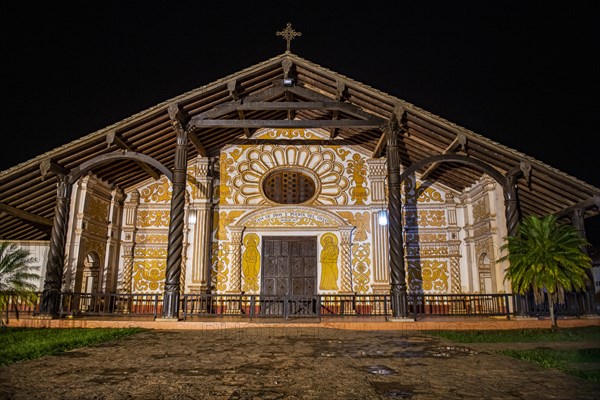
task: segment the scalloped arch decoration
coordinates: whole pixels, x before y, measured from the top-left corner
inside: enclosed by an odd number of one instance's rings
[[[349,179],[344,176],[344,165],[339,161],[335,151],[318,145],[296,146],[285,146],[263,145],[248,150],[243,158],[236,165],[236,173],[232,174],[231,194],[234,204],[247,204],[252,205],[269,204],[261,192],[261,181],[272,169],[285,167],[302,169],[310,171],[319,178],[316,187],[317,196],[310,204],[319,205],[343,205],[348,204],[348,197],[346,193],[350,185]]]

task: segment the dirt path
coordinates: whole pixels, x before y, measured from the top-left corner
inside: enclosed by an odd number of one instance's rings
[[[0,399],[93,399],[98,400],[149,399],[368,399],[596,399],[600,389],[600,385],[552,370],[545,370],[521,361],[495,354],[492,348],[478,345],[461,346],[413,331],[353,331],[324,328],[247,328],[220,330],[153,330],[98,346],[85,348],[0,368]]]

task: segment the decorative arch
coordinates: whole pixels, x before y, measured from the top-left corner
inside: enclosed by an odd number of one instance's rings
[[[254,211],[244,216],[236,223],[231,226],[231,228],[258,228],[262,229],[277,228],[289,228],[293,227],[294,229],[303,228],[330,228],[351,227],[343,218],[336,214],[326,210],[299,206],[283,206],[281,207],[271,207]]]
[[[403,182],[406,178],[425,166],[433,163],[454,162],[462,164],[466,164],[477,168],[488,174],[504,188],[507,182],[507,178],[498,171],[488,164],[484,162],[468,156],[453,154],[442,154],[440,155],[435,155],[421,160],[407,168],[400,176],[400,182]]]
[[[97,156],[84,162],[70,172],[69,177],[69,183],[72,184],[78,180],[83,175],[95,167],[116,160],[128,159],[145,163],[157,169],[172,182],[172,173],[168,168],[155,159],[142,153],[127,151],[129,152],[116,152]]]

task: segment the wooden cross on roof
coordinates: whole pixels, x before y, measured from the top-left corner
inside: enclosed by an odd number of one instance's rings
[[[285,39],[287,43],[286,52],[290,52],[290,44],[291,40],[302,35],[302,33],[294,30],[290,22],[288,22],[285,29],[281,31],[276,32],[276,36],[281,36]]]

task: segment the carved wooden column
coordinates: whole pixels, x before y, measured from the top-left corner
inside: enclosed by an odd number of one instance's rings
[[[72,185],[69,181],[69,175],[63,174],[57,174],[58,185],[54,219],[50,242],[44,287],[40,308],[40,315],[44,317],[55,317],[59,315],[63,272],[64,266],[65,246],[67,230],[67,226],[69,219],[69,210]]]
[[[587,314],[594,314],[596,309],[595,300],[595,296],[594,279],[592,271],[590,267],[586,272],[587,274],[587,278],[585,283],[586,295],[584,312]],[[579,233],[580,237],[587,240],[584,219],[585,213],[585,209],[581,208],[575,208],[571,214],[570,217],[572,223]],[[589,250],[587,246],[583,246],[580,251],[589,256]]]
[[[384,127],[387,143],[386,153],[387,158],[389,198],[388,207],[389,231],[389,250],[390,256],[389,261],[391,276],[391,290],[392,314],[394,318],[406,318],[408,314],[406,275],[404,257],[404,251],[401,206],[400,157],[399,147],[400,135],[403,131],[399,125],[395,115]]]
[[[518,178],[524,173],[526,174],[526,178],[528,179],[532,167],[528,164],[521,163],[520,167],[508,171],[503,189],[505,206],[505,212],[508,236],[516,236],[518,233],[520,218],[520,211],[518,203],[517,182]],[[524,316],[526,304],[524,295],[518,293],[516,300],[516,311],[519,316]]]
[[[521,162],[519,166],[511,169],[506,174],[506,181],[503,187],[505,206],[505,212],[508,236],[516,236],[518,233],[518,228],[521,215],[518,202],[517,183],[518,178],[523,177],[529,182],[532,167],[529,163]]]
[[[508,174],[506,182],[504,186],[505,216],[506,214],[507,234],[509,236],[516,236],[518,232],[518,228],[520,220],[520,211],[518,206],[517,189],[517,184],[518,174]]]
[[[180,283],[182,255],[183,251],[184,212],[185,204],[187,157],[187,132],[185,128],[184,123],[180,116],[180,111],[177,106],[171,106],[169,110],[173,128],[176,132],[176,141],[172,185],[172,192],[168,241],[165,284],[165,289],[163,303],[162,317],[170,319],[178,319],[179,315]]]
[[[183,241],[183,246],[181,263],[180,280],[180,293],[185,293],[186,284],[187,266],[187,251],[189,247],[189,243],[190,219],[189,214],[195,210],[190,209],[190,197],[189,193],[185,190],[185,207],[184,218]]]

